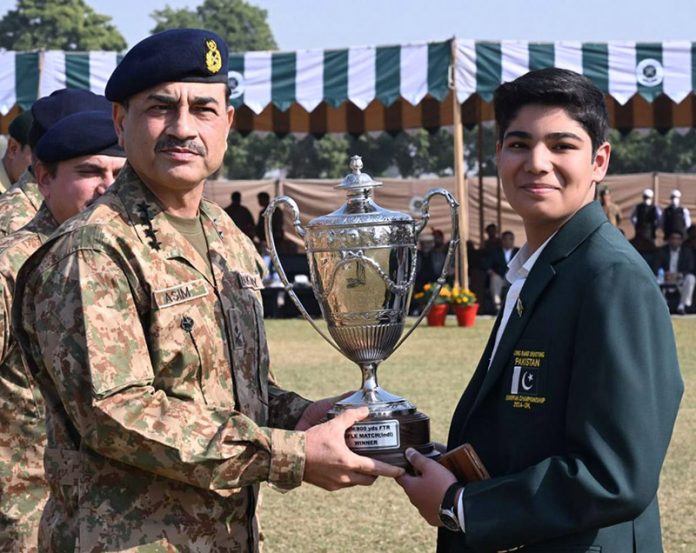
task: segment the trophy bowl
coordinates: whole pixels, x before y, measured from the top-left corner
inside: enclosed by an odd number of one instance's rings
[[[281,282],[302,315],[332,346],[361,368],[362,384],[358,391],[335,404],[327,416],[335,416],[346,409],[367,406],[370,412],[368,418],[350,427],[346,433],[346,442],[352,451],[398,466],[407,467],[403,452],[411,446],[430,458],[439,456],[430,440],[429,418],[406,399],[386,391],[377,384],[378,365],[390,356],[420,323],[437,296],[438,289],[407,334],[403,335],[415,281],[417,260],[417,241],[429,218],[429,200],[439,194],[447,200],[451,211],[452,235],[442,271],[437,281],[438,287],[445,283],[445,276],[458,243],[457,202],[450,192],[441,188],[432,189],[425,195],[418,221],[408,214],[381,208],[373,200],[373,189],[382,185],[361,171],[362,162],[359,156],[352,156],[350,166],[352,170],[336,188],[346,191],[347,200],[338,210],[311,220],[303,228],[297,204],[286,195],[273,199],[264,214],[270,254]],[[320,306],[330,338],[310,317],[288,281],[274,243],[271,225],[274,209],[284,203],[290,207],[296,232],[304,239],[313,292]]]

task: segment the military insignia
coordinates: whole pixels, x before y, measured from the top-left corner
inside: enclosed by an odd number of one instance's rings
[[[522,302],[520,298],[517,299],[516,307],[517,313],[520,318],[522,317],[524,309]]]
[[[222,57],[220,52],[215,41],[211,39],[206,41],[207,52],[205,57],[206,67],[211,74],[215,74],[219,72],[222,66]]]
[[[142,225],[146,227],[144,234],[151,240],[147,243],[153,250],[161,250],[161,243],[156,238],[156,234],[158,231],[153,227],[152,222],[153,217],[149,210],[149,205],[145,202],[141,202],[137,207],[138,209]]]

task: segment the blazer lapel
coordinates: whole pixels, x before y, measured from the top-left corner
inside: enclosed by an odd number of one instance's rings
[[[569,255],[603,223],[608,223],[600,205],[595,201],[585,206],[560,228],[557,233],[546,246],[530,272],[521,291],[518,301],[509,318],[494,357],[471,408],[467,414],[462,431],[471,415],[486,397],[502,374],[513,350],[534,313],[537,304],[546,288],[552,281],[556,273],[555,264]],[[484,356],[483,363],[489,356]],[[495,333],[490,337],[494,339]],[[477,372],[481,369],[480,365]]]
[[[502,309],[498,314],[488,341],[481,358],[463,394],[458,403],[452,416],[452,421],[448,436],[448,443],[450,448],[460,444],[453,441],[460,434],[460,430],[465,425],[469,415],[472,411],[471,406],[476,397],[481,385],[487,374],[490,358],[499,326],[502,321]]]
[[[486,374],[478,394],[467,417],[467,422],[469,417],[491,390],[503,372],[507,361],[509,357],[534,311],[534,307],[545,289],[554,277],[555,273],[553,266],[547,263],[540,267],[541,258],[536,262],[521,291],[519,299],[510,316],[492,361],[488,367],[488,356],[484,358]]]

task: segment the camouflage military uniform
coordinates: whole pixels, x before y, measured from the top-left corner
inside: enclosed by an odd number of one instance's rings
[[[11,184],[10,178],[1,159],[0,160],[0,195],[7,191],[10,187],[12,183]]]
[[[280,429],[293,427],[309,403],[295,394],[279,390],[270,378],[259,291],[260,283],[254,247],[219,207],[203,200],[200,209],[213,275],[196,250],[171,227],[157,201],[127,164],[112,187],[92,206],[70,221],[26,263],[18,279],[13,315],[15,333],[46,400],[48,435],[45,470],[52,490],[40,526],[39,549],[51,551],[191,551],[236,552],[257,550],[257,530],[253,515],[259,481],[267,481],[284,490],[300,485],[304,470],[304,433]]]
[[[27,169],[20,177],[16,183],[6,192],[0,196],[0,237],[5,236],[20,229],[28,223],[36,214],[43,201],[43,198],[39,190],[33,174]]]
[[[45,411],[41,395],[22,360],[21,353],[11,336],[9,321],[16,277],[20,268],[33,252],[37,250],[58,225],[45,204],[25,228],[0,240],[0,286],[4,300],[0,305],[0,551],[36,551],[39,522],[49,493],[48,485],[44,476],[43,456],[46,443]]]

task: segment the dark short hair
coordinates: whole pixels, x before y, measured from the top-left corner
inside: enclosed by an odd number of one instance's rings
[[[241,201],[241,193],[238,191],[234,191],[233,193],[232,191],[231,197],[232,201]]]
[[[259,192],[257,195],[257,200],[260,201],[270,201],[270,195],[266,192]]]
[[[40,162],[44,167],[49,175],[53,178],[55,178],[57,174],[58,170],[58,167],[60,162],[46,162],[40,161]]]
[[[538,105],[560,107],[573,119],[583,127],[591,138],[593,155],[601,144],[606,142],[608,130],[608,117],[603,94],[588,78],[573,71],[557,68],[547,68],[529,72],[513,81],[501,84],[496,90],[494,96],[495,118],[498,130],[498,138],[501,143],[511,122],[518,114],[520,109],[528,105]]]
[[[502,233],[501,238],[503,238],[507,236],[510,236],[514,238],[514,233],[511,231],[507,230]]]

